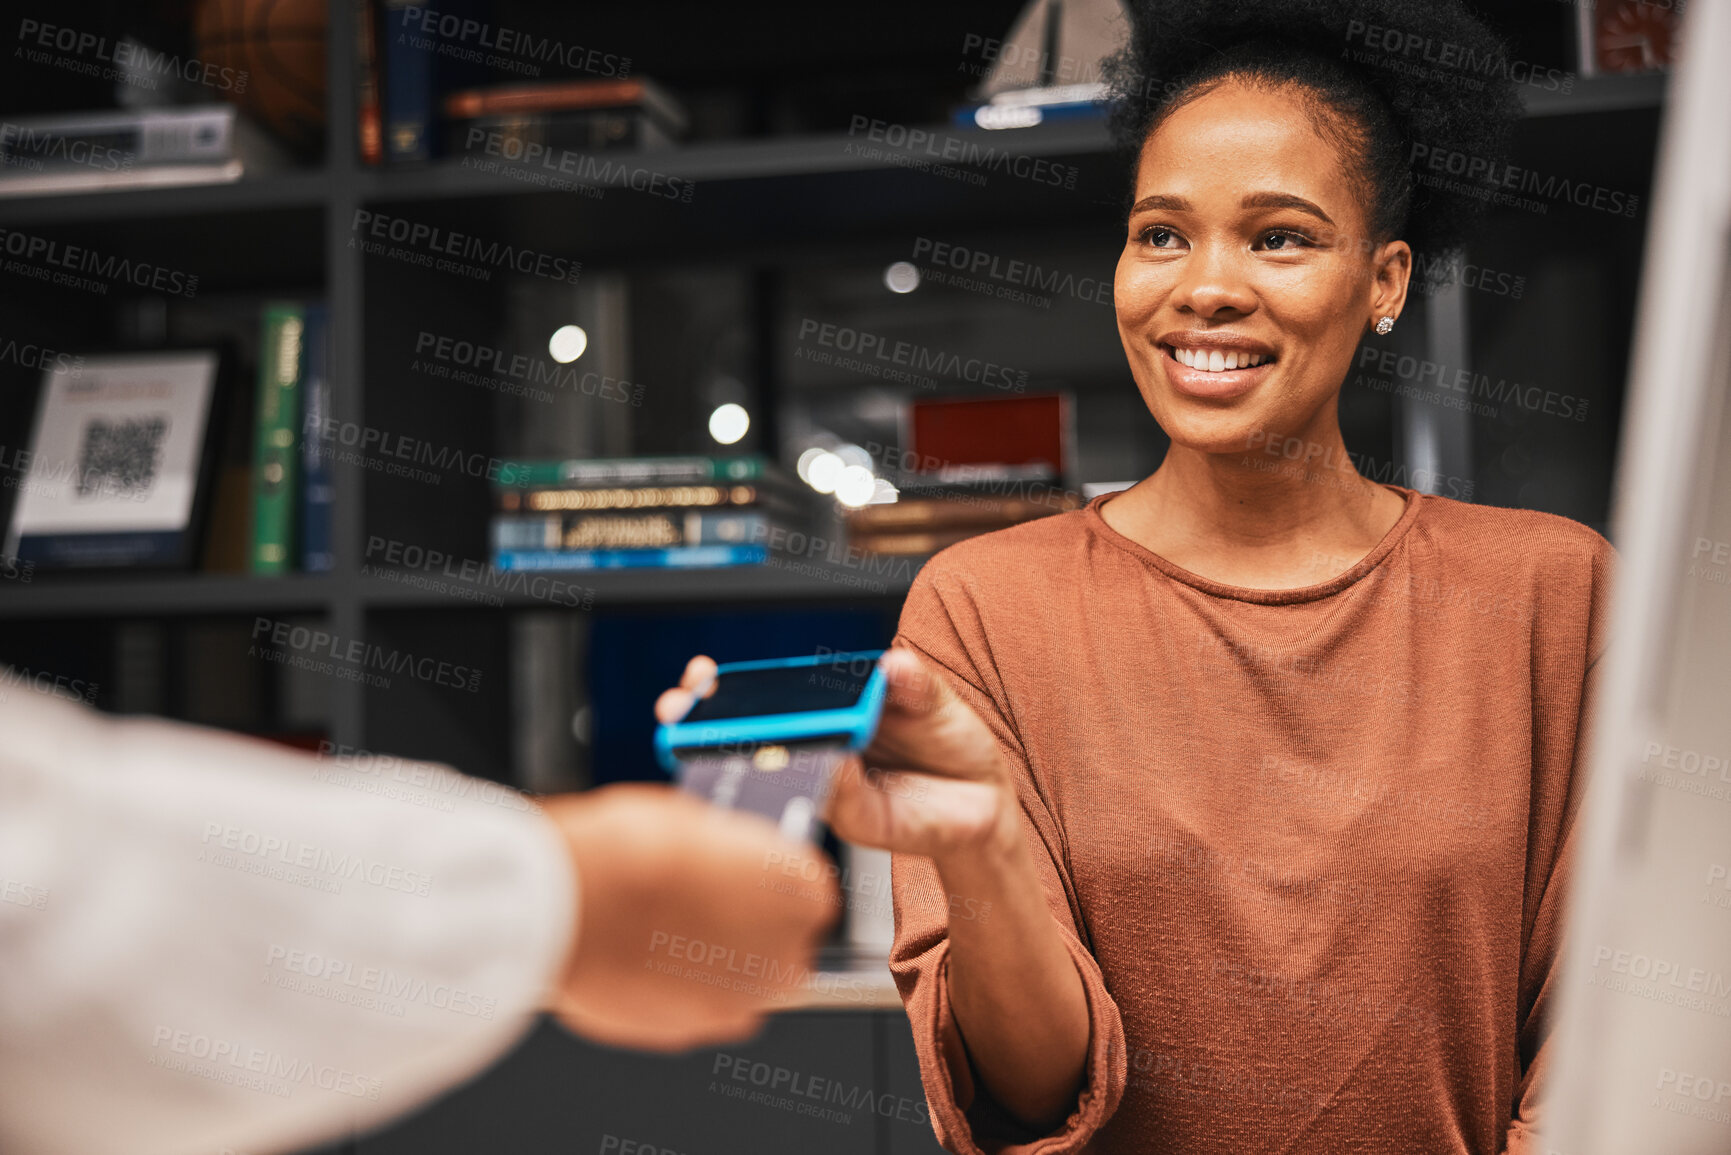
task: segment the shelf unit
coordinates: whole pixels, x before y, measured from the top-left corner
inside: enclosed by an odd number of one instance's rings
[[[25,227],[125,221],[148,225],[165,219],[246,214],[288,209],[315,211],[322,217],[323,274],[329,307],[334,419],[364,425],[365,270],[350,225],[357,211],[383,205],[555,202],[560,213],[582,214],[584,200],[449,161],[414,170],[371,169],[358,163],[352,106],[356,61],[348,20],[336,20],[329,46],[327,159],[322,167],[229,184],[0,200],[0,225]],[[365,470],[337,460],[334,535],[337,569],[328,575],[268,579],[233,575],[128,573],[63,579],[49,574],[0,590],[0,620],[264,612],[317,613],[342,637],[367,637],[369,612],[483,608],[531,609],[549,605],[548,599],[479,579],[412,574],[362,575]],[[793,570],[774,567],[692,572],[595,572],[558,575],[603,606],[857,602],[895,602],[906,592],[907,577],[867,575],[819,560]],[[833,134],[689,145],[641,156],[658,171],[700,185],[699,196],[721,194],[729,183],[895,179],[906,166],[894,150],[861,153],[859,136]],[[1100,121],[1062,121],[1001,133],[933,127],[931,131],[1035,157],[1064,158],[1099,178],[1116,164],[1105,127]],[[1570,94],[1540,93],[1528,104],[1531,117],[1653,109],[1662,104],[1664,77],[1579,77]],[[1398,403],[1410,449],[1416,438],[1431,437],[1445,471],[1467,468],[1458,429],[1436,432],[1438,413],[1404,400]],[[332,682],[331,738],[346,745],[365,744],[364,690],[354,682]],[[1455,320],[1463,305],[1447,293],[1428,299],[1427,348],[1465,350],[1466,338]],[[1003,210],[1013,216],[1036,191],[1016,187]]]
[[[323,168],[223,184],[0,200],[0,225],[16,227],[123,221],[147,225],[165,219],[244,214],[277,209],[315,209],[323,216],[324,282],[331,315],[330,348],[334,420],[363,423],[364,271],[349,225],[356,211],[373,205],[554,195],[533,185],[449,162],[403,171],[365,167],[357,161],[353,108],[354,43],[339,31],[328,43],[328,135]],[[545,597],[482,579],[421,575],[361,576],[364,470],[339,460],[333,464],[335,572],[270,578],[222,574],[132,572],[78,576],[42,575],[0,590],[0,621],[65,617],[103,618],[241,613],[308,613],[322,615],[334,635],[365,638],[368,611],[482,607],[534,608],[549,605]],[[590,605],[898,601],[908,585],[905,571],[885,577],[816,559],[803,559],[792,569],[775,565],[698,571],[600,571],[551,575],[585,591]],[[694,182],[785,179],[894,169],[892,161],[858,156],[847,133],[683,147],[646,156],[660,172]],[[1014,134],[1014,151],[1032,156],[1098,156],[1110,146],[1100,122],[1062,122]],[[332,681],[331,738],[344,746],[364,744],[364,691],[354,682]],[[945,129],[956,137],[1004,145],[1002,134]]]

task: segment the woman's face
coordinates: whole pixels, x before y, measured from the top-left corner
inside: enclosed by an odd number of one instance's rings
[[[1141,395],[1173,443],[1212,453],[1240,452],[1265,438],[1309,431],[1322,414],[1333,422],[1333,406],[1358,342],[1377,317],[1399,315],[1411,254],[1404,242],[1368,245],[1366,214],[1337,147],[1319,132],[1299,93],[1290,87],[1254,88],[1229,80],[1170,114],[1143,145],[1125,246],[1116,271],[1115,302],[1120,335]]]

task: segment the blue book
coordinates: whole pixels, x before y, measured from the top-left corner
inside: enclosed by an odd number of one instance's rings
[[[435,101],[434,78],[439,46],[438,33],[425,31],[427,23],[437,27],[437,21],[423,21],[423,3],[400,0],[383,0],[383,18],[378,55],[383,67],[382,116],[384,155],[387,163],[426,162],[431,156]]]
[[[705,568],[761,564],[768,560],[768,549],[762,545],[723,545],[719,546],[686,546],[644,549],[566,550],[507,550],[495,552],[493,567],[501,571],[520,570],[584,570],[638,568]]]
[[[324,305],[307,305],[304,318],[302,457],[301,569],[306,572],[327,572],[333,569],[332,528],[334,493],[329,459],[322,451],[325,440],[316,433],[309,436],[304,431],[322,429],[331,412],[331,389],[329,375],[328,311]]]
[[[1062,101],[1046,104],[1009,105],[971,104],[956,108],[952,114],[952,124],[958,128],[1010,129],[1030,127],[1042,123],[1093,119],[1102,120],[1107,116],[1107,106],[1099,101],[1090,99]]]

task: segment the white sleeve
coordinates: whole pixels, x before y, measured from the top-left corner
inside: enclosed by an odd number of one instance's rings
[[[12,686],[0,703],[0,1152],[92,1155],[284,1150],[378,1124],[483,1069],[522,1035],[568,950],[576,922],[577,879],[556,828],[523,795],[428,764],[376,760],[348,765],[245,738],[164,721],[114,719]]]

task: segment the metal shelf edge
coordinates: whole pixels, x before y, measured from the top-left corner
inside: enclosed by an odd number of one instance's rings
[[[288,575],[278,578],[209,574],[146,574],[130,571],[97,577],[81,575],[75,577],[35,573],[28,582],[14,581],[0,592],[0,620],[52,617],[119,617],[162,614],[195,615],[224,613],[308,611],[328,612],[337,598],[334,579],[320,575]]]
[[[948,156],[946,149],[995,149],[1010,156],[1044,157],[1101,153],[1111,149],[1110,135],[1103,120],[1061,121],[1025,129],[997,131],[942,126],[891,126],[920,136],[918,148],[871,140],[872,128],[860,133],[696,143],[662,150],[586,154],[571,152],[573,159],[594,162],[610,179],[598,182],[604,187],[622,187],[613,177],[639,172],[693,182],[790,177],[854,171],[887,170],[921,162],[969,167],[965,161]],[[414,169],[376,169],[362,173],[362,199],[373,202],[521,195],[559,191],[548,182],[561,172],[506,162],[496,172],[449,160]]]
[[[556,571],[488,571],[473,577],[441,573],[375,571],[360,584],[360,599],[368,609],[471,608],[511,608],[588,609],[603,606],[701,601],[744,602],[780,599],[821,601],[902,598],[923,559],[885,559],[853,566],[783,557],[766,564],[710,569],[628,569]]]
[[[321,208],[328,197],[328,175],[322,170],[284,173],[225,183],[106,189],[36,196],[0,197],[0,220],[8,224],[56,223],[66,221],[108,221],[300,207]]]

